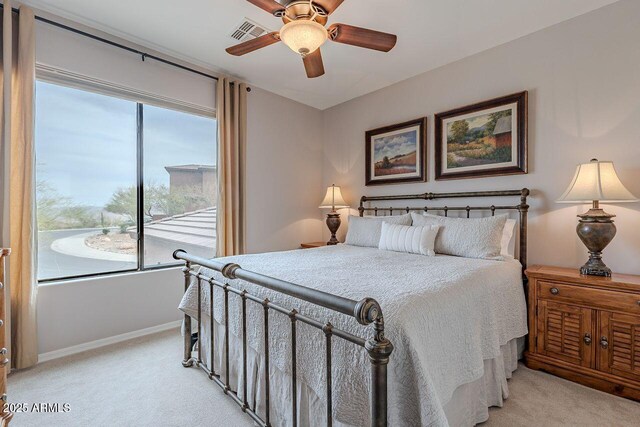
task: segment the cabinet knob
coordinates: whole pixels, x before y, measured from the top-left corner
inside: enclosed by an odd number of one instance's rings
[[[583,340],[586,345],[590,345],[592,341],[591,335],[589,333],[585,333]]]
[[[604,336],[602,336],[600,342],[600,346],[605,349],[608,348],[609,344],[608,342],[608,338]]]
[[[558,295],[559,293],[559,289],[555,287],[554,287],[550,289],[550,293],[554,295]]]
[[[1,348],[0,351],[0,355],[6,355],[8,351],[7,350],[6,348]]]
[[[7,400],[7,396],[6,393],[4,393],[0,396],[0,400],[4,402],[8,401]]]
[[[0,282],[0,289],[1,291],[4,287],[4,286],[3,282]]]
[[[4,322],[1,318],[0,320],[0,326],[1,328],[4,324]]]
[[[5,366],[9,363],[9,359],[8,358],[4,358],[1,362],[0,360],[0,367],[4,367]]]

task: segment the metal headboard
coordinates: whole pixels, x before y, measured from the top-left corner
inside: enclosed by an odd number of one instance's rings
[[[377,216],[380,212],[391,215],[395,212],[403,212],[420,211],[424,212],[435,211],[444,211],[444,216],[448,216],[448,211],[465,211],[468,219],[471,211],[490,211],[492,216],[498,211],[508,211],[513,210],[519,212],[519,252],[518,257],[523,269],[523,278],[527,263],[527,217],[529,206],[526,201],[530,193],[530,189],[524,188],[520,190],[487,191],[473,192],[427,193],[408,195],[372,196],[364,196],[360,198],[359,215],[363,216],[365,212],[373,212]],[[429,201],[439,199],[466,198],[488,198],[505,197],[520,196],[520,203],[515,205],[465,206],[446,206],[404,207],[381,207],[365,206],[366,202],[383,201],[420,200]]]

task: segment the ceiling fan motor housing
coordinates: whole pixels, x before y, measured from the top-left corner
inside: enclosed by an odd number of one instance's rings
[[[322,25],[326,25],[328,18],[328,13],[320,6],[308,0],[300,0],[284,1],[284,0],[280,2],[286,7],[286,11],[282,17],[282,19],[285,24],[289,22],[301,19],[304,20],[313,20]]]

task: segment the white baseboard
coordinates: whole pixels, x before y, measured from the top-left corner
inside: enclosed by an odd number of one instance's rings
[[[131,339],[155,333],[177,328],[181,325],[182,320],[175,321],[160,325],[142,329],[114,336],[85,343],[45,353],[39,354],[38,359],[39,363],[90,350],[117,343]]]

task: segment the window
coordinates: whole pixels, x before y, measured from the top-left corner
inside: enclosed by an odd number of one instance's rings
[[[216,123],[212,119],[166,109],[144,105],[144,189],[145,193],[144,232],[144,266],[160,265],[175,262],[171,255],[176,248],[184,249],[196,256],[211,257],[215,254],[215,234],[217,183],[216,156],[215,146],[212,147],[212,135],[216,135]]]
[[[38,81],[36,87],[36,203],[38,235],[38,279],[44,281],[117,272],[142,270],[146,268],[176,264],[170,254],[179,247],[200,256],[211,257],[215,254],[216,146],[216,122],[214,118],[138,103],[74,88]]]

